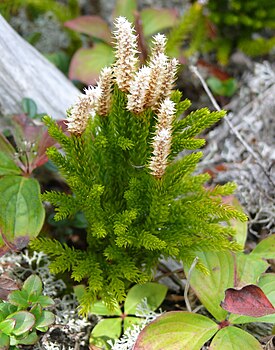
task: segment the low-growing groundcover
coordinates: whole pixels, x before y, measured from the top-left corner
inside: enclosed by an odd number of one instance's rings
[[[46,332],[50,326],[54,323],[55,317],[53,313],[44,309],[53,305],[55,305],[53,299],[42,294],[43,288],[41,279],[35,275],[31,275],[24,283],[21,290],[15,290],[8,294],[7,302],[0,301],[0,350],[19,349],[19,345],[31,345],[36,344],[39,338],[37,332]]]
[[[189,350],[200,350],[203,345],[212,338],[209,349],[225,350],[242,349],[256,350],[263,348],[258,340],[250,334],[238,327],[251,322],[262,322],[275,323],[275,274],[271,273],[265,273],[269,266],[266,259],[275,259],[275,234],[260,242],[250,254],[223,252],[197,252],[198,256],[209,272],[208,276],[198,270],[192,270],[190,282],[192,288],[201,302],[214,319],[187,311],[174,311],[165,313],[143,329],[132,350],[159,350],[163,349],[170,350],[182,349]],[[188,266],[185,266],[186,274],[188,274]]]

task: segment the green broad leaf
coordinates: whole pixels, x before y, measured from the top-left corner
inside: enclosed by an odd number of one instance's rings
[[[124,333],[126,329],[130,328],[134,325],[136,325],[140,324],[144,322],[144,318],[133,317],[129,316],[131,317],[125,317],[124,320],[123,325],[124,329]]]
[[[0,331],[8,335],[9,334],[12,332],[15,326],[16,321],[13,319],[7,319],[1,322],[0,323]]]
[[[19,308],[24,309],[28,308],[30,306],[28,300],[28,294],[26,291],[22,290],[15,290],[8,295],[8,301],[12,304],[19,307]]]
[[[42,308],[49,307],[55,305],[55,303],[53,299],[47,296],[41,295],[37,298],[36,302],[42,306]]]
[[[137,311],[136,309],[139,304],[141,304],[145,298],[148,306],[152,310],[156,310],[162,303],[165,298],[168,289],[165,285],[156,283],[149,282],[144,284],[138,285],[133,286],[129,291],[126,298],[124,305],[124,311],[126,315],[135,315]]]
[[[16,165],[10,156],[5,153],[1,151],[0,152],[0,176],[9,175],[19,175],[21,172],[20,168]]]
[[[4,135],[0,132],[0,148],[1,152],[5,153],[5,154],[11,158],[13,158],[16,152],[16,151],[12,145]]]
[[[273,234],[261,241],[251,253],[251,255],[256,256],[263,259],[275,259],[275,234]]]
[[[42,314],[36,322],[35,327],[37,330],[44,329],[44,327],[47,327],[51,325],[55,322],[55,317],[53,313],[49,311],[42,311]]]
[[[181,349],[188,350],[200,350],[203,345],[217,332],[219,327],[216,323],[205,316],[188,312],[175,311],[171,312],[168,312],[159,317],[143,329],[139,335],[137,340],[132,350],[177,350]]]
[[[32,119],[36,117],[37,113],[37,106],[35,102],[30,98],[23,98],[22,101],[22,108],[24,113],[28,115]]]
[[[8,316],[8,319],[12,319],[16,321],[16,323],[15,327],[13,331],[13,334],[17,336],[23,334],[28,331],[34,326],[35,322],[35,317],[30,312],[24,311],[18,311]]]
[[[45,212],[44,208],[40,199],[40,187],[38,181],[34,179],[17,176],[6,176],[0,179],[0,225],[2,232],[2,237],[5,242],[9,242],[9,247],[16,249],[21,249],[27,245],[30,239],[36,237],[39,233],[44,222]],[[0,247],[0,255],[3,248]]]
[[[17,309],[17,307],[16,306],[9,303],[0,303],[0,319],[1,321],[6,318],[6,317],[12,313],[14,313]]]
[[[42,306],[39,304],[35,304],[30,310],[29,312],[33,314],[36,320],[36,324],[37,322],[42,315]]]
[[[41,278],[36,275],[30,275],[25,281],[22,287],[22,290],[24,290],[30,295],[34,294],[35,295],[39,295],[42,293],[43,287],[42,283]]]
[[[262,290],[271,303],[275,306],[275,273],[266,273],[261,276],[258,283],[257,284]],[[239,315],[231,314],[229,318],[229,321],[234,324],[241,324],[255,322],[271,323],[275,323],[275,314],[268,315],[260,317],[241,316]]]
[[[105,316],[118,316],[122,315],[122,312],[118,304],[117,305],[113,310],[109,310],[105,304],[100,300],[96,302],[89,308],[89,313],[91,314]]]
[[[0,349],[3,350],[8,350],[10,347],[10,338],[9,336],[5,334],[0,332]]]
[[[108,319],[102,319],[93,329],[91,333],[90,341],[91,343],[94,338],[105,337],[111,339],[117,339],[120,337],[122,330],[122,319],[120,318],[110,318]]]
[[[72,20],[67,21],[64,25],[69,28],[78,32],[86,34],[90,36],[104,41],[107,43],[111,44],[112,40],[112,35],[107,22],[102,19],[101,17],[97,16],[81,16],[77,18]]]
[[[39,331],[44,333],[48,331],[49,327],[45,326],[47,327],[38,327],[37,330],[39,330]]]
[[[116,3],[115,8],[113,13],[113,17],[114,19],[120,16],[126,17],[132,24],[135,20],[134,14],[137,9],[137,1],[135,0],[117,0]]]
[[[37,295],[35,292],[34,294],[28,295],[28,301],[32,304],[33,304],[37,303],[38,299],[40,296],[41,295]]]
[[[207,79],[207,83],[212,91],[214,92],[212,93],[222,96],[230,97],[233,96],[236,91],[238,87],[236,79],[232,78],[223,81],[215,77],[211,77]]]
[[[269,265],[266,261],[260,259],[256,256],[240,253],[235,255],[236,257],[236,272],[235,283],[234,287],[242,287],[249,284],[257,284],[258,280],[262,273],[263,273],[268,269]]]
[[[244,249],[246,240],[247,240],[248,226],[248,221],[242,221],[234,219],[233,218],[230,222],[231,226],[236,229],[236,234],[234,237],[234,238],[239,245]],[[242,212],[243,212],[243,208],[236,197],[234,196],[232,196],[232,200],[230,204],[231,204],[237,209]]]
[[[273,305],[275,305],[275,273],[266,273],[261,276],[259,280],[258,286],[263,290],[265,294]]]
[[[143,32],[146,38],[147,37],[148,37],[159,32],[162,32],[167,29],[170,28],[175,25],[178,20],[177,12],[175,10],[171,9],[159,9],[147,8],[143,10],[140,13],[143,26]]]
[[[88,85],[95,84],[99,76],[101,69],[107,66],[110,66],[114,61],[114,55],[113,50],[111,46],[104,43],[96,43],[92,48],[86,49],[82,48],[78,50],[74,55],[72,59],[70,67],[69,74],[70,79],[74,80],[78,80]]]
[[[238,350],[242,349],[249,350],[259,350],[263,348],[258,341],[253,336],[239,328],[231,326],[222,329],[216,334],[210,345],[209,350]]]
[[[73,287],[74,293],[78,301],[80,302],[81,298],[84,296],[85,292],[85,285],[81,284],[79,285],[77,285]]]
[[[219,321],[221,321],[225,319],[227,315],[227,311],[223,310],[220,306],[221,301],[224,299],[224,291],[228,288],[234,287],[234,258],[232,254],[228,252],[197,252],[196,255],[200,258],[200,262],[209,270],[209,274],[207,275],[198,269],[195,268],[191,273],[190,283],[192,288],[201,302],[214,317]],[[189,273],[189,269],[186,265],[185,270],[186,276]]]
[[[18,344],[25,345],[32,345],[37,343],[39,339],[38,334],[37,336],[36,331],[34,331],[32,332],[23,338],[18,341]]]

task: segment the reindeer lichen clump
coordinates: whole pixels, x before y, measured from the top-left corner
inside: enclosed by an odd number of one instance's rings
[[[192,175],[201,156],[201,152],[184,152],[202,147],[206,141],[195,136],[222,118],[226,112],[211,112],[206,108],[195,111],[179,120],[180,115],[191,105],[188,100],[181,101],[181,92],[172,90],[176,78],[177,60],[169,58],[165,53],[166,37],[159,34],[155,36],[150,59],[146,66],[138,67],[137,38],[131,24],[122,16],[115,21],[116,61],[113,67],[103,69],[97,87],[89,87],[70,110],[67,122],[69,136],[62,131],[50,117],[44,118],[50,134],[62,145],[63,153],[53,147],[48,149],[48,156],[57,166],[71,188],[72,194],[51,191],[43,194],[43,200],[51,202],[56,208],[56,221],[73,216],[79,211],[83,212],[87,221],[87,251],[82,251],[53,240],[42,238],[32,242],[33,248],[43,251],[53,259],[51,270],[56,273],[68,270],[75,281],[87,280],[87,288],[81,304],[83,313],[87,313],[91,304],[100,297],[110,308],[115,303],[123,300],[130,285],[150,280],[160,257],[170,257],[187,262],[193,261],[197,250],[220,250],[238,249],[238,245],[231,238],[234,234],[233,227],[223,224],[233,218],[245,220],[246,216],[222,201],[222,196],[231,194],[236,186],[231,183],[211,189],[203,186],[209,178],[208,174]]]

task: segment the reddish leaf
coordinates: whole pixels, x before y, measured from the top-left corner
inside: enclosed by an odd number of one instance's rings
[[[65,22],[65,26],[81,33],[84,33],[93,37],[98,38],[108,43],[111,43],[112,39],[110,30],[107,23],[101,17],[97,16],[82,16],[75,19]]]
[[[46,129],[39,140],[37,155],[37,156],[34,161],[32,166],[34,170],[37,167],[41,166],[48,161],[48,156],[47,158],[46,152],[47,148],[52,147],[50,146],[56,145],[56,141],[49,135],[47,130]],[[65,120],[61,120],[56,123],[61,127],[64,133],[66,131],[67,127],[65,123]]]
[[[230,75],[226,72],[216,65],[210,63],[202,59],[198,60],[198,65],[206,69],[210,75],[212,75],[222,81],[226,80],[230,78]]]
[[[275,313],[275,309],[266,296],[262,290],[258,286],[250,284],[246,286],[241,289],[228,288],[225,292],[225,298],[223,302],[221,302],[221,307],[226,310],[232,313],[242,315],[255,317],[259,317]]]
[[[95,84],[97,80],[100,73],[101,69],[112,64],[114,60],[113,50],[111,46],[104,43],[96,43],[92,48],[88,49],[80,48],[82,49],[77,50],[72,59],[69,71],[69,75],[70,79],[76,79],[88,85]]]
[[[17,252],[21,250],[26,247],[29,243],[30,239],[30,237],[26,235],[27,236],[21,236],[14,238],[11,242],[11,239],[8,239],[1,231],[0,234],[0,257],[4,255],[9,251],[13,251]],[[4,245],[1,244],[4,243]]]
[[[24,141],[22,142],[27,141],[30,143],[36,143],[43,131],[43,127],[44,127],[42,124],[38,125],[35,124],[34,121],[24,114],[13,115],[13,122],[15,126],[16,127],[12,130],[16,132],[15,133],[19,132],[19,134],[14,134],[14,135],[17,145],[20,140],[21,139],[17,136],[20,136],[20,132],[23,140]],[[20,130],[18,128],[19,126]]]
[[[7,297],[9,293],[15,290],[19,289],[17,284],[16,281],[5,274],[2,274],[0,278],[0,299],[5,300],[7,300]]]

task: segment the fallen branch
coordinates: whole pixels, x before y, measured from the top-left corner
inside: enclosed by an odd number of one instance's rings
[[[50,115],[55,119],[63,119],[68,108],[76,101],[79,91],[62,73],[41,54],[16,33],[0,14],[0,70],[1,74],[0,85],[0,115],[7,115],[22,112],[21,101],[24,97],[32,98],[37,104],[39,114],[44,112]]]

